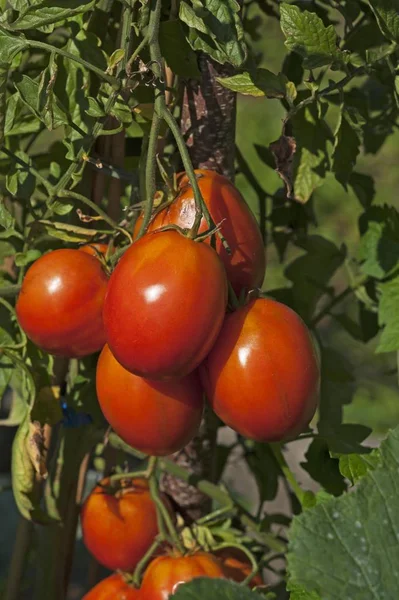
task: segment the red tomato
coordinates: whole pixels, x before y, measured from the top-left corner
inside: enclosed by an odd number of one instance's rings
[[[115,573],[100,582],[85,595],[82,600],[140,600],[140,590],[134,588],[126,583],[120,574]]]
[[[216,557],[210,554],[203,552],[199,552],[189,556],[165,556],[159,557],[152,561],[145,571],[141,588],[141,596],[142,600],[166,600],[175,592],[178,585],[199,577],[218,578],[226,578],[221,565]]]
[[[48,253],[37,260],[27,271],[16,306],[19,323],[30,339],[43,350],[52,354],[69,357],[81,357],[100,350],[106,341],[102,318],[102,310],[108,279],[99,260],[81,251],[69,249],[60,249]]]
[[[203,243],[198,243],[174,231],[148,233],[136,242],[125,252],[110,278],[104,305],[103,317],[109,346],[116,359],[128,370],[138,375],[152,379],[171,378],[181,378],[195,369],[209,352],[220,330],[223,321],[227,300],[227,284],[223,266],[213,249]]]
[[[285,305],[270,299],[257,299],[227,316],[217,341],[204,363],[201,372],[204,387],[213,410],[225,423],[244,436],[262,442],[278,441],[296,436],[308,425],[316,410],[320,378],[318,362],[309,331],[297,314]]]
[[[105,417],[118,435],[131,446],[149,455],[164,456],[176,452],[185,446],[197,433],[201,420],[203,409],[203,392],[196,372],[178,380],[164,381],[153,381],[144,379],[131,373],[118,363],[106,344],[99,358],[96,379],[98,400]]]
[[[152,218],[147,228],[147,232],[151,232],[159,229],[165,225],[164,223],[167,213],[167,209],[165,208],[156,213]],[[134,226],[133,235],[133,240],[137,239],[143,220],[143,213],[141,213],[137,219]]]
[[[245,553],[235,548],[224,548],[214,553],[221,563],[226,578],[230,579],[238,583],[242,582],[249,576],[252,571],[252,567]],[[248,585],[252,588],[254,587],[263,585],[263,580],[260,574],[258,573],[253,576]]]
[[[202,175],[198,180],[198,184],[209,211],[216,225],[220,224],[220,230],[230,247],[231,255],[228,254],[219,236],[216,236],[216,249],[226,269],[227,276],[237,294],[244,288],[249,289],[261,286],[264,278],[266,265],[266,256],[262,238],[257,221],[238,190],[227,178],[213,171],[207,170],[197,170],[196,173]],[[191,228],[195,219],[195,202],[193,190],[185,173],[179,180],[180,192],[177,198],[166,210],[166,215],[163,220],[163,224],[174,223],[183,228]],[[200,233],[208,229],[205,219],[201,221]]]
[[[102,484],[95,487],[82,506],[81,519],[84,543],[88,549],[98,562],[111,570],[131,571],[145,554],[153,542],[158,532],[156,509],[149,492],[147,482],[143,479],[137,479],[132,481],[127,488],[123,487],[115,493],[111,493],[102,487],[109,485],[109,480],[105,479]]]
[[[108,244],[104,243],[94,243],[90,244],[87,244],[79,248],[78,249],[78,250],[86,253],[97,258],[98,258],[99,254],[105,256],[107,252],[108,248]]]

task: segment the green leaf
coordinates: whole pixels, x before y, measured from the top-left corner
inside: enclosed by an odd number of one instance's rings
[[[379,464],[381,456],[379,450],[377,449],[367,455],[349,454],[339,456],[339,468],[342,475],[346,478],[354,485],[361,479],[371,470],[375,469],[378,464]]]
[[[184,25],[187,40],[194,50],[204,52],[221,64],[229,63],[236,67],[240,67],[245,61],[247,57],[247,50],[242,25],[239,14],[241,5],[235,0],[194,0],[189,4],[183,0],[180,4],[179,16]]]
[[[299,516],[294,517],[289,537],[288,569],[291,582],[301,586],[308,592],[317,592],[324,598],[331,600],[353,599],[366,600],[396,600],[399,584],[399,572],[396,566],[399,561],[399,505],[398,501],[399,427],[391,432],[381,446],[381,463],[362,478],[353,492],[334,499],[330,499],[307,510]]]
[[[325,27],[322,20],[316,13],[305,11],[301,11],[297,6],[290,4],[282,3],[280,7],[281,20],[280,22],[281,28],[286,38],[285,44],[289,49],[298,53],[304,57],[304,66],[309,69],[328,65],[337,60],[342,59],[342,54],[337,46],[337,35],[333,25]]]
[[[27,42],[24,38],[20,37],[11,36],[7,34],[3,31],[0,31],[0,63],[7,64],[11,64],[15,56],[25,48],[28,46]]]
[[[327,443],[321,438],[315,438],[310,445],[305,455],[306,461],[300,463],[303,469],[309,473],[312,479],[320,483],[327,492],[336,496],[340,495],[346,488],[346,486],[339,469],[339,461],[335,458],[331,457]]]
[[[0,199],[0,226],[7,230],[14,227],[15,221],[14,217],[12,216],[8,210],[5,205],[5,200],[2,196]]]
[[[369,276],[381,279],[393,273],[399,265],[399,212],[392,206],[380,206],[378,207],[373,207],[362,215],[360,225],[363,231],[367,225],[367,229],[362,237],[359,252],[360,259],[364,261],[362,265],[362,272]]]
[[[399,275],[395,279],[378,285],[378,290],[381,295],[380,299],[378,316],[380,325],[384,327],[376,351],[378,353],[389,352],[399,350]]]
[[[55,99],[49,103],[43,104],[41,96],[39,83],[24,74],[19,81],[15,81],[14,84],[23,103],[32,111],[34,115],[44,123],[49,130],[52,130],[69,123],[69,118],[57,103]]]
[[[268,444],[264,444],[247,442],[247,446],[245,454],[245,459],[256,480],[260,496],[262,502],[267,501],[272,501],[276,496],[278,489],[278,482],[281,471],[271,450]],[[267,471],[267,477],[264,476]]]
[[[303,586],[298,585],[288,581],[287,585],[287,589],[290,593],[290,600],[322,600],[320,596],[315,592],[310,593],[303,588]]]
[[[249,95],[257,97],[265,96],[271,98],[284,98],[286,94],[286,89],[287,79],[283,74],[277,75],[266,69],[262,68],[258,68],[252,73],[246,71],[230,77],[222,78],[216,78],[223,86],[235,92],[245,95]]]
[[[214,579],[204,577],[198,578],[184,584],[180,584],[174,594],[169,598],[172,600],[202,600],[209,599],[216,600],[265,600],[264,596],[252,591],[248,588],[241,586],[236,583],[222,579]]]
[[[395,42],[399,42],[399,0],[369,0],[369,3],[375,15],[380,28],[385,37]]]
[[[360,150],[361,137],[345,111],[340,113],[337,129],[335,133],[335,139],[333,159],[333,170],[337,179],[346,190]]]
[[[6,186],[8,191],[15,197],[29,200],[35,189],[36,185],[36,181],[29,168],[31,164],[31,160],[28,155],[18,149],[14,154],[23,161],[27,166],[16,161],[12,162],[6,177]]]
[[[122,61],[125,55],[125,50],[121,48],[119,48],[114,51],[108,59],[108,69],[111,71]]]
[[[95,0],[47,0],[37,5],[29,6],[11,25],[12,29],[19,31],[47,26],[57,23],[66,19],[88,11],[95,5]]]
[[[41,252],[39,250],[35,249],[31,249],[24,252],[20,252],[15,254],[15,263],[17,267],[25,266],[36,260],[41,256]]]
[[[183,31],[181,22],[177,20],[170,20],[168,21],[162,21],[160,25],[159,36],[159,41],[162,55],[165,59],[168,65],[176,75],[186,78],[200,78],[200,73],[197,61],[197,57],[189,45],[186,39]]]

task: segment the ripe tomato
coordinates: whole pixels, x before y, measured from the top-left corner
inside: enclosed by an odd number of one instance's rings
[[[251,565],[245,553],[235,548],[225,548],[218,550],[214,553],[221,563],[226,578],[230,579],[238,583],[240,583],[248,577],[252,571]],[[263,580],[260,574],[258,573],[253,576],[248,585],[252,588],[254,587],[263,585]]]
[[[179,380],[159,381],[146,380],[129,372],[117,362],[106,344],[98,360],[96,380],[98,400],[105,417],[116,432],[125,442],[137,449],[150,455],[164,456],[176,452],[185,446],[197,433],[201,420],[203,409],[203,393],[196,371]]]
[[[147,482],[143,479],[134,479],[128,487],[121,487],[115,494],[107,490],[105,486],[109,485],[109,480],[105,479],[93,490],[84,503],[81,512],[81,520],[84,543],[95,559],[110,570],[131,571],[145,554],[153,542],[158,532],[156,509],[149,492]]]
[[[108,279],[99,260],[81,251],[69,249],[59,249],[42,256],[27,270],[16,306],[17,317],[21,326],[31,340],[42,349],[52,354],[69,357],[81,357],[100,350],[105,342],[105,334],[102,319],[102,310]]]
[[[280,441],[298,435],[309,423],[316,409],[319,389],[319,366],[309,331],[297,314],[285,305],[270,299],[257,299],[227,316],[217,341],[201,368],[201,377],[210,403],[215,412],[225,423],[244,436],[262,442]]]
[[[147,232],[151,232],[161,228],[166,224],[164,223],[167,213],[167,209],[165,208],[156,213],[152,218],[147,228]],[[141,213],[137,219],[134,226],[133,233],[133,240],[137,239],[143,220],[143,213]]]
[[[237,188],[225,177],[211,170],[197,170],[196,174],[203,175],[198,180],[198,184],[209,211],[215,223],[220,225],[220,230],[232,252],[228,254],[219,236],[216,236],[216,250],[226,269],[227,276],[237,294],[243,289],[249,289],[261,286],[264,278],[266,265],[266,257],[262,237],[256,220]],[[195,202],[193,189],[189,183],[187,175],[183,174],[179,179],[180,193],[174,202],[165,209],[166,213],[163,218],[163,225],[174,223],[183,228],[191,228],[195,219]],[[199,232],[205,232],[208,227],[203,217]],[[156,228],[157,223],[153,223],[151,227]]]
[[[110,278],[104,305],[103,317],[109,346],[116,359],[128,370],[138,375],[152,379],[182,377],[194,370],[209,352],[220,330],[223,321],[227,300],[227,285],[223,265],[212,248],[205,244],[196,242],[175,231],[169,231],[149,233],[136,242],[125,252]]]
[[[108,248],[108,244],[104,243],[93,243],[91,244],[87,244],[78,248],[78,250],[86,253],[97,258],[98,258],[99,254],[105,256],[107,252]]]
[[[195,553],[197,554],[186,556],[161,556],[152,561],[145,571],[141,588],[141,596],[142,600],[166,600],[175,592],[178,585],[199,577],[220,578],[226,578],[221,565],[216,557],[208,553],[202,552]]]
[[[126,583],[121,575],[117,573],[115,573],[100,582],[85,595],[82,600],[140,600],[140,590],[134,588]]]

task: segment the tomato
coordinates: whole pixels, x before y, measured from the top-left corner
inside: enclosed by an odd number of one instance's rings
[[[147,482],[143,479],[135,479],[126,487],[122,487],[113,494],[105,486],[109,485],[109,480],[105,479],[100,485],[96,486],[84,503],[81,512],[81,520],[84,543],[88,549],[98,562],[111,570],[131,571],[145,554],[153,542],[158,532],[156,509],[149,492]]]
[[[149,455],[164,456],[176,452],[185,446],[197,433],[201,420],[203,409],[203,393],[196,371],[179,380],[163,381],[154,381],[144,379],[131,373],[118,363],[106,344],[99,358],[96,379],[98,400],[104,415],[117,434],[129,445]]]
[[[222,326],[227,300],[227,284],[223,265],[214,250],[204,243],[195,242],[175,231],[168,231],[148,233],[136,242],[125,252],[110,278],[104,305],[103,315],[108,344],[115,357],[126,369],[138,375],[152,379],[182,377],[194,370],[209,352]]]
[[[165,208],[159,211],[154,215],[153,215],[147,228],[147,232],[151,232],[161,228],[166,224],[164,222],[167,215],[167,209]],[[141,225],[143,221],[143,213],[141,213],[137,219],[134,226],[133,233],[133,239],[134,241],[137,237],[141,228]]]
[[[226,268],[227,276],[234,290],[238,295],[244,289],[256,288],[261,286],[264,278],[266,265],[265,251],[261,234],[256,220],[237,188],[225,177],[211,170],[197,170],[196,173],[202,176],[198,180],[198,184],[209,211],[215,223],[220,225],[220,230],[230,247],[231,255],[227,252],[219,236],[216,236],[216,250]],[[193,226],[196,215],[194,193],[186,174],[182,174],[179,179],[180,192],[174,202],[158,214],[150,225],[150,231],[169,224],[175,224],[183,228],[189,229]],[[208,228],[207,223],[203,217],[199,231],[204,233]]]
[[[21,326],[29,338],[42,349],[52,354],[69,357],[81,357],[100,350],[105,342],[105,334],[102,319],[102,310],[108,279],[99,260],[81,251],[69,249],[59,249],[42,256],[27,270],[16,306],[17,317]]]
[[[224,573],[227,578],[239,583],[245,580],[249,576],[252,571],[252,567],[245,553],[235,548],[224,548],[214,553],[221,562]],[[254,587],[263,585],[263,580],[260,574],[256,573],[249,582],[249,587]]]
[[[77,249],[90,255],[94,256],[98,258],[99,254],[105,256],[107,252],[108,248],[108,244],[104,243],[94,243],[90,244],[87,244]]]
[[[140,591],[128,585],[120,574],[115,573],[100,582],[85,595],[82,600],[140,600]]]
[[[226,578],[221,565],[216,557],[208,553],[202,552],[195,553],[197,554],[186,556],[161,556],[152,561],[145,571],[141,588],[141,596],[142,600],[166,600],[175,592],[178,585],[199,577],[220,578]]]
[[[270,299],[257,299],[227,316],[217,341],[201,368],[201,377],[210,403],[214,411],[225,423],[244,436],[262,442],[278,441],[296,436],[308,425],[316,410],[320,378],[318,362],[309,331],[297,314],[285,305]]]

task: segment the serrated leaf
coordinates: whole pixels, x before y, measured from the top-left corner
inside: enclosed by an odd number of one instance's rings
[[[33,5],[28,7],[10,26],[14,31],[21,31],[51,25],[85,12],[91,9],[95,4],[95,0],[46,0],[38,6]]]
[[[381,446],[381,464],[363,477],[354,491],[335,499],[330,499],[307,510],[299,516],[294,517],[289,536],[288,570],[292,583],[303,586],[306,591],[319,593],[321,597],[331,600],[353,599],[364,600],[396,600],[399,583],[399,572],[396,566],[399,560],[399,505],[398,501],[399,427],[391,432]]]
[[[364,261],[361,268],[363,273],[377,279],[381,279],[393,273],[399,265],[399,214],[394,207],[388,206],[381,206],[372,208],[363,214],[360,222],[362,227],[364,227],[363,223],[367,223],[367,229],[362,237],[359,250],[359,258]]]
[[[369,3],[375,15],[380,28],[385,37],[395,42],[399,42],[399,0],[369,0]]]
[[[249,95],[257,97],[265,96],[271,98],[284,98],[286,94],[286,78],[282,75],[276,75],[267,69],[259,68],[252,72],[246,71],[230,77],[222,78],[216,78],[223,86],[235,92],[245,95]]]
[[[11,64],[15,56],[25,48],[28,46],[27,42],[24,38],[20,37],[11,36],[1,31],[0,34],[0,63],[7,64]]]
[[[342,475],[346,478],[354,485],[361,479],[371,470],[375,469],[378,464],[379,464],[381,456],[379,450],[377,449],[367,455],[349,454],[339,456],[339,468]]]
[[[30,198],[34,191],[36,186],[36,182],[35,178],[31,173],[29,167],[31,160],[28,155],[18,149],[14,154],[23,161],[27,166],[16,161],[12,162],[6,177],[6,186],[8,191],[15,197],[26,199],[30,199]],[[9,230],[3,233],[12,233],[13,229],[7,229]]]
[[[39,250],[35,249],[31,249],[24,252],[16,253],[15,256],[15,263],[17,267],[25,266],[29,264],[37,259],[41,256],[41,252]]]
[[[95,98],[89,97],[88,100],[89,106],[85,111],[88,115],[96,118],[100,118],[104,117],[106,113],[105,112],[103,107]]]
[[[376,350],[377,353],[388,352],[399,350],[399,275],[395,279],[378,285],[378,290],[380,294],[379,309],[378,316],[380,325],[384,327],[380,337],[379,343]]]
[[[203,577],[199,577],[187,583],[181,584],[178,586],[175,592],[170,598],[172,600],[203,600],[207,599],[218,600],[264,600],[264,596],[252,591],[248,588],[241,586],[236,583],[222,579],[214,579]]]
[[[358,156],[360,152],[360,145],[361,139],[358,131],[353,127],[351,122],[345,112],[340,112],[339,122],[335,134],[335,140],[333,158],[333,170],[337,179],[346,190],[349,181]]]
[[[302,586],[295,584],[290,581],[288,581],[287,585],[287,589],[290,593],[290,600],[322,600],[320,596],[315,592],[309,592],[305,590]]]
[[[168,21],[162,21],[160,25],[159,35],[159,39],[162,55],[173,72],[178,75],[185,78],[196,78],[200,77],[200,73],[197,61],[197,57],[186,40],[180,21],[176,20],[170,20]]]
[[[47,107],[47,105],[41,109],[40,104],[40,90],[39,83],[24,74],[19,81],[15,81],[14,84],[23,103],[32,111],[34,115],[44,123],[48,129],[52,130],[69,123],[69,118],[57,103],[55,99],[51,102],[51,106]]]
[[[301,11],[297,6],[290,4],[282,3],[280,7],[281,20],[280,22],[281,28],[286,38],[285,45],[291,50],[295,51],[304,57],[304,67],[311,69],[327,65],[342,58],[342,54],[337,46],[337,35],[333,25],[326,27],[320,17],[315,13],[307,11]]]
[[[7,229],[12,228],[14,227],[15,221],[14,217],[12,216],[8,210],[5,205],[5,201],[4,197],[0,197],[0,226],[7,230]]]
[[[247,57],[247,50],[241,20],[239,14],[241,5],[235,0],[195,0],[191,5],[183,0],[180,4],[179,16],[184,25],[187,40],[194,50],[205,52],[220,64],[229,63],[236,67],[240,67],[245,61]]]

